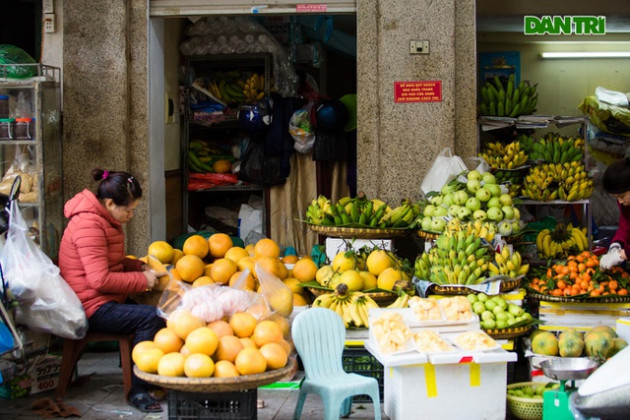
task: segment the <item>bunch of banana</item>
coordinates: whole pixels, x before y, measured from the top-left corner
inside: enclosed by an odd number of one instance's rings
[[[462,221],[461,219],[454,217],[446,224],[445,232],[449,235],[457,234],[458,232],[463,231],[466,236],[475,236],[484,239],[489,243],[493,241],[497,231],[497,227],[496,223],[489,221],[483,221],[479,219],[472,221]]]
[[[508,79],[505,88],[497,75],[492,81],[487,81],[480,89],[481,102],[478,107],[479,115],[506,117],[516,117],[533,113],[537,103],[536,85],[532,85],[528,82],[522,81],[517,85],[515,84],[514,73]]]
[[[436,239],[435,244],[429,251],[416,258],[414,266],[414,275],[422,279],[429,280],[437,284],[476,284],[482,282],[488,269],[488,264],[490,257],[487,246],[482,246],[481,238],[473,235],[467,235],[463,230],[454,234],[443,233]]]
[[[522,194],[534,200],[547,201],[558,199],[566,201],[572,201],[589,198],[593,191],[593,179],[588,177],[584,165],[579,162],[573,162],[561,164],[543,164],[530,168],[529,173],[526,175],[522,190]]]
[[[391,309],[398,308],[405,308],[409,306],[408,302],[409,302],[410,297],[411,296],[406,293],[402,293],[393,303],[386,307],[387,308]]]
[[[520,195],[524,176],[524,170],[499,170],[493,173],[496,179],[497,183],[506,186],[508,189],[508,193],[513,197]]]
[[[218,160],[227,160],[231,162],[234,161],[234,156],[227,154],[220,149],[212,146],[203,140],[194,139],[189,142],[189,148],[187,156],[188,166],[192,172],[203,173],[210,173],[214,172],[212,165]]]
[[[407,228],[415,221],[418,216],[422,214],[422,210],[418,204],[412,202],[408,199],[403,199],[401,205],[393,209],[378,220],[378,226],[384,228]]]
[[[574,137],[565,138],[556,133],[550,133],[531,145],[530,155],[530,159],[537,162],[542,162],[560,164],[575,162],[581,162],[584,157],[584,140],[581,138],[572,138]]]
[[[517,250],[511,254],[508,247],[504,247],[500,252],[495,252],[494,258],[494,262],[489,262],[488,269],[491,275],[504,275],[510,278],[515,278],[518,276],[527,274],[529,268],[529,264],[522,264],[521,254]]]
[[[264,98],[265,94],[265,76],[254,72],[249,79],[247,79],[242,87],[242,94],[247,102],[255,102],[259,101]]]
[[[586,228],[582,228],[574,227],[570,224],[566,226],[562,224],[557,224],[553,231],[546,229],[540,231],[536,238],[536,246],[538,251],[539,257],[544,259],[553,258],[565,258],[570,255],[589,249],[588,239],[586,235]]]
[[[492,168],[509,169],[517,168],[525,164],[528,160],[528,156],[524,150],[522,150],[519,142],[515,141],[504,146],[501,142],[488,143],[484,151],[479,154]]]
[[[239,103],[243,101],[244,97],[241,85],[243,82],[232,74],[227,76],[213,79],[208,79],[207,90],[220,100],[228,104]]]
[[[350,327],[365,328],[369,327],[368,314],[368,310],[374,308],[378,308],[377,303],[365,293],[358,291],[348,291],[347,285],[340,283],[333,293],[326,293],[319,296],[313,301],[313,307],[323,307],[332,310],[338,314],[342,319],[346,328]]]
[[[308,205],[306,213],[306,222],[319,225],[331,226],[335,224],[335,221],[333,217],[331,208],[334,207],[330,199],[320,194],[317,198],[312,199],[311,204]]]

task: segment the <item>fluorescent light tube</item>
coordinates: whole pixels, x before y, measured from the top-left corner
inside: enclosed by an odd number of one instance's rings
[[[630,58],[630,52],[544,52],[540,54],[540,58],[547,59],[577,58]]]

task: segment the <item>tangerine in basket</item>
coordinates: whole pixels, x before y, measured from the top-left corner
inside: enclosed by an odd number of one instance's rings
[[[207,355],[199,353],[194,353],[185,358],[184,365],[184,372],[185,376],[190,377],[210,377],[213,375],[215,366],[211,358]]]
[[[207,285],[215,283],[213,279],[209,276],[202,276],[193,281],[192,286],[193,288]]]
[[[245,257],[249,257],[249,253],[243,248],[238,246],[234,246],[227,250],[227,251],[223,257],[231,260],[237,263],[240,259]]]
[[[164,355],[164,352],[155,346],[154,348],[145,349],[137,355],[135,359],[133,359],[136,365],[141,371],[152,374],[157,373],[158,368],[158,364],[161,359]]]
[[[137,360],[136,360],[140,354],[149,349],[156,348],[157,348],[154,342],[150,340],[146,340],[140,342],[135,345],[132,351],[132,361],[137,364]]]
[[[234,273],[236,273],[238,268],[236,263],[229,259],[225,258],[219,258],[213,262],[210,271],[210,276],[215,282],[223,284],[227,284]]]
[[[185,344],[190,353],[202,353],[211,356],[214,354],[218,345],[218,338],[215,332],[211,329],[207,327],[202,327],[193,331],[187,336]]]
[[[174,252],[173,257],[170,264],[175,265],[178,260],[185,255],[182,250],[178,249],[174,249],[173,252]]]
[[[231,362],[226,360],[222,360],[215,363],[214,377],[222,378],[235,377],[241,376],[240,375],[234,364]]]
[[[235,335],[240,338],[250,337],[252,335],[257,324],[257,321],[255,317],[249,313],[245,312],[235,312],[230,318],[229,323]]]
[[[167,376],[176,377],[184,375],[184,370],[185,356],[178,352],[172,352],[165,354],[160,359],[157,368],[157,373],[162,376]]]
[[[280,326],[276,322],[268,320],[265,320],[258,323],[255,328],[252,337],[251,337],[255,344],[259,347],[270,342],[279,342],[283,337],[283,332]]]
[[[241,288],[244,286],[245,290],[254,291],[256,287],[256,281],[254,277],[250,271],[246,274],[242,271],[236,271],[230,278],[228,285],[233,288],[244,274],[245,277],[243,283],[238,286]]]
[[[209,245],[207,240],[203,236],[195,234],[191,236],[186,239],[183,245],[182,250],[185,255],[195,255],[202,259],[208,255],[209,249]]]
[[[252,339],[248,337],[242,337],[244,338],[240,338],[241,343],[242,343],[244,348],[250,347],[253,348],[258,348]]]
[[[173,352],[179,352],[181,348],[184,343],[182,339],[176,334],[175,330],[167,327],[166,327],[159,330],[155,335],[153,340],[157,348],[163,351],[165,354]]]
[[[315,280],[318,269],[317,265],[314,261],[309,258],[302,258],[296,262],[292,270],[293,274],[293,277],[302,282],[307,282]]]
[[[393,257],[386,250],[378,249],[371,252],[367,257],[366,262],[367,270],[375,276],[377,276],[383,272],[387,268],[391,267],[395,267],[396,263]]]
[[[288,359],[288,355],[285,349],[282,345],[278,343],[272,342],[264,345],[259,349],[265,359],[267,363],[267,369],[279,369],[284,367],[287,363]]]
[[[209,254],[214,258],[223,258],[229,249],[233,247],[233,242],[230,236],[224,233],[213,233],[208,239],[209,250]]]
[[[181,279],[187,282],[191,283],[195,280],[203,275],[204,271],[205,265],[202,259],[196,255],[185,255],[177,261],[175,268]]]
[[[235,366],[240,375],[257,374],[265,372],[267,368],[267,362],[260,350],[251,348],[244,348],[237,356],[234,363]]]
[[[207,327],[213,330],[219,339],[224,336],[229,335],[234,335],[232,328],[229,323],[223,320],[219,320],[208,323]]]
[[[217,349],[214,356],[218,360],[226,360],[234,362],[238,354],[244,347],[242,343],[238,337],[231,335],[227,335],[220,338]]]
[[[174,254],[174,250],[172,246],[168,242],[164,241],[154,241],[149,245],[148,250],[148,255],[152,256],[158,259],[163,264],[171,263],[173,259]]]
[[[173,328],[178,336],[184,341],[189,334],[189,333],[198,328],[206,326],[206,321],[194,315],[186,310],[180,310],[175,312],[174,318],[172,322]],[[169,318],[173,317],[173,313]]]

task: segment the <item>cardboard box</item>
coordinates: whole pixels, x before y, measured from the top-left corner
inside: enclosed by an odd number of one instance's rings
[[[34,364],[25,374],[14,377],[8,382],[0,385],[0,398],[9,399],[14,399],[56,389],[58,384],[61,367],[61,356],[48,355],[41,361]]]

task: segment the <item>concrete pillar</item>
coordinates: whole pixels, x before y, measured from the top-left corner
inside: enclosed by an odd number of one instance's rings
[[[84,188],[94,189],[95,184],[91,179],[90,171],[97,167],[110,170],[123,170],[135,174],[143,187],[144,195],[134,218],[127,226],[127,252],[145,256],[150,234],[149,213],[148,128],[147,47],[148,1],[104,0],[95,2],[90,0],[63,1],[63,72],[64,128],[63,135],[64,157],[64,183],[66,200]]]
[[[436,156],[446,146],[463,156],[471,156],[476,150],[475,69],[475,0],[397,0],[363,0],[357,2],[358,152],[358,186],[370,196],[377,196],[392,202],[403,197],[419,198],[421,180]],[[427,81],[440,80],[442,87],[442,100],[438,102],[416,103],[395,103],[394,98],[394,81]],[[410,55],[410,40],[429,40],[430,55]]]

